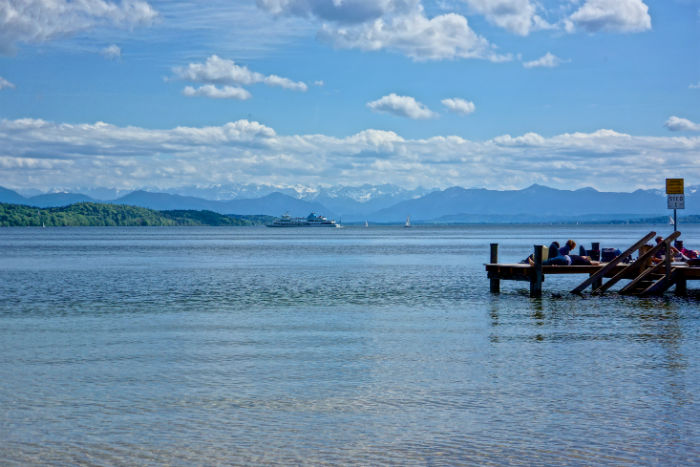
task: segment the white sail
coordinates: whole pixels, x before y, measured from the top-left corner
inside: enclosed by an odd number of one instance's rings
[[[410,215],[408,215],[405,224],[404,228],[405,227],[411,227],[410,219]]]

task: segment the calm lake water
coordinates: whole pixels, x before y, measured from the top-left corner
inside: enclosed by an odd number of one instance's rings
[[[652,229],[668,235],[669,226],[605,226],[352,227],[343,229],[190,228],[0,228],[0,465],[52,464],[125,465],[148,464],[393,464],[408,465],[511,464],[699,464],[700,282],[689,282],[691,296],[642,299],[611,294],[601,298],[571,296],[567,294],[583,277],[547,277],[543,299],[529,299],[527,283],[503,282],[501,295],[491,295],[483,265],[488,259],[488,243],[499,242],[501,261],[517,261],[529,255],[533,244],[572,238],[589,246],[592,240],[623,249]],[[686,246],[700,247],[700,226],[683,227]]]

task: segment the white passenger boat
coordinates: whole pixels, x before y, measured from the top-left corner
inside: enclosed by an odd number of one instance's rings
[[[291,217],[288,213],[274,220],[271,224],[267,224],[268,227],[331,227],[338,228],[341,226],[334,220],[330,220],[325,217],[312,212],[306,217]]]

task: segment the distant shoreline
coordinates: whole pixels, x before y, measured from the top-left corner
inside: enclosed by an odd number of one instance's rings
[[[165,210],[161,211],[133,206],[85,202],[72,204],[64,207],[40,208],[24,205],[0,203],[0,227],[43,227],[111,226],[118,227],[147,226],[155,227],[160,226],[261,226],[272,222],[276,217],[265,215],[240,215],[230,214],[226,215],[204,210]],[[559,225],[636,225],[640,224],[669,225],[669,216],[659,216],[642,218],[599,220],[565,220],[557,221],[535,220],[528,222],[519,221],[489,222],[449,222],[416,220],[411,223],[416,226],[452,226]],[[678,217],[679,225],[700,223],[700,214]],[[400,226],[403,222],[371,222],[369,226]],[[365,222],[344,222],[345,226],[361,227]]]

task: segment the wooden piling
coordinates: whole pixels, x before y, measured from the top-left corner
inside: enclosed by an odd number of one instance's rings
[[[665,272],[666,280],[670,280],[671,276],[671,272],[672,266],[671,264],[673,256],[672,249],[671,251],[672,245],[669,236],[665,241],[665,255],[664,259],[665,267]]]
[[[686,296],[687,294],[687,280],[685,276],[680,276],[676,281],[675,292],[674,290],[675,295],[680,296]]]
[[[498,243],[490,243],[490,264],[498,264]],[[496,277],[491,277],[490,282],[490,293],[500,293],[500,279]]]
[[[542,267],[543,249],[546,248],[542,245],[534,245],[534,253],[533,257],[534,261],[534,266],[530,278],[530,298],[540,298],[542,294],[542,286],[543,276]]]

